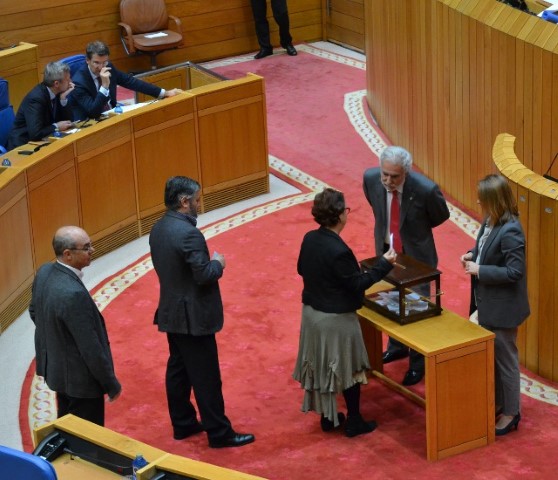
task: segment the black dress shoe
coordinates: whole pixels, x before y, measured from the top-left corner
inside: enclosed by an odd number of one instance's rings
[[[400,351],[386,351],[383,353],[382,360],[384,364],[386,364],[406,357],[409,355],[408,351],[402,350],[398,350]]]
[[[260,59],[268,56],[273,55],[273,49],[271,48],[261,48],[259,52],[254,56],[254,59]]]
[[[360,414],[356,416],[349,416],[345,424],[345,435],[350,438],[363,434],[369,433],[375,430],[378,424],[373,420],[369,421],[364,420]]]
[[[521,416],[519,412],[518,414],[514,416],[510,422],[504,427],[500,429],[496,428],[495,433],[496,436],[500,436],[505,435],[511,431],[513,429],[517,430],[518,428],[519,421],[521,420]]]
[[[326,432],[334,430],[335,426],[334,427],[334,422],[323,416],[323,414],[322,414],[320,423],[322,431]],[[342,412],[338,412],[337,416],[339,424],[343,424],[344,423],[346,418],[344,414]]]
[[[232,436],[224,437],[225,438],[211,439],[209,441],[209,446],[213,448],[236,447],[242,446],[251,443],[255,441],[255,436],[251,434],[234,433]]]
[[[191,436],[204,431],[204,430],[200,422],[187,427],[181,428],[175,428],[173,431],[173,438],[176,440],[182,440],[187,438]]]
[[[424,376],[424,372],[422,371],[412,370],[412,369],[407,371],[403,380],[402,383],[405,386],[409,386],[414,385],[420,382]]]
[[[288,45],[284,47],[286,51],[289,56],[295,56],[297,55],[297,51],[293,45],[292,44],[288,44]]]

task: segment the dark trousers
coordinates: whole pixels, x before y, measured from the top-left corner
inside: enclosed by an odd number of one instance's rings
[[[57,403],[58,405],[57,414],[59,418],[67,414],[72,414],[79,417],[104,427],[105,402],[104,397],[92,398],[79,398],[73,397],[57,392]]]
[[[251,4],[255,23],[256,32],[260,48],[271,49],[272,47],[270,39],[269,24],[267,18],[267,4],[266,0],[251,0]],[[292,43],[292,39],[289,28],[289,18],[286,0],[271,0],[271,5],[274,18],[279,27],[280,40],[281,46],[285,47]]]
[[[169,412],[173,428],[177,432],[186,429],[197,422],[196,411],[190,399],[193,390],[199,411],[202,425],[207,434],[209,439],[217,439],[234,434],[231,424],[225,413],[224,399],[223,398],[217,347],[215,335],[195,336],[183,334],[167,333],[169,348],[169,355],[166,374],[166,387]]]

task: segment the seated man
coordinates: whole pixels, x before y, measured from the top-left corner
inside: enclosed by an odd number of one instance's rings
[[[57,131],[65,131],[73,127],[71,120],[72,116],[71,108],[68,104],[68,95],[74,90],[74,85],[71,81],[69,66],[61,62],[51,62],[46,65],[43,76],[43,82],[34,87],[25,97],[20,105],[7,141],[7,148],[10,150],[32,141],[36,141],[53,134]]]
[[[86,48],[86,64],[75,74],[74,79],[76,86],[75,90],[71,97],[74,119],[98,118],[104,111],[109,110],[117,105],[117,85],[158,98],[171,97],[183,91],[179,89],[165,90],[136,78],[129,74],[124,73],[116,69],[109,61],[110,52],[108,46],[100,41],[95,41],[88,44]]]

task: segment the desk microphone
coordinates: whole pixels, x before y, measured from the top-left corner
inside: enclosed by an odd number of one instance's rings
[[[557,157],[558,157],[558,151],[554,156],[554,157],[550,165],[547,170],[543,176],[545,178],[553,181],[558,183],[558,179],[555,178],[550,175],[549,174],[555,162]]]

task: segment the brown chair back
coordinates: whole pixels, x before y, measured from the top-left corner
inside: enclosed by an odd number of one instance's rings
[[[131,26],[133,34],[139,34],[152,32],[160,30],[166,30],[168,27],[168,16],[164,0],[121,0],[120,5],[120,17],[122,22]]]

